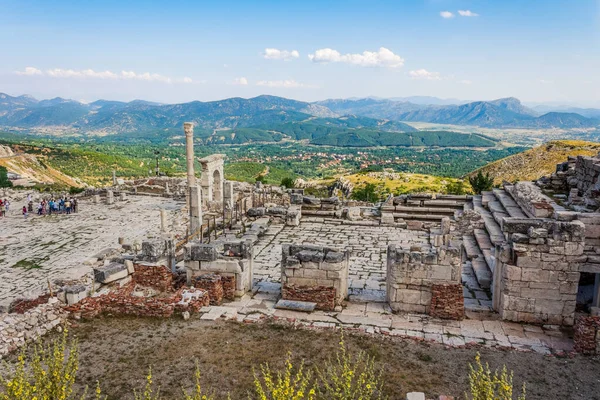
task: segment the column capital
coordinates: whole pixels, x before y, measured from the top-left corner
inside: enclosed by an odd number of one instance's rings
[[[190,136],[193,135],[194,124],[190,122],[185,122],[184,125],[184,131],[186,136]]]

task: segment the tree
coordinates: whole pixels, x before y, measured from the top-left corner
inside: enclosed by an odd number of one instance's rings
[[[4,167],[0,166],[0,188],[12,187],[14,185],[13,184],[8,178],[7,173],[7,169]]]
[[[293,188],[295,184],[295,179],[291,177],[283,177],[281,181],[281,186],[283,186],[286,188]]]
[[[353,199],[361,201],[374,202],[379,200],[379,196],[376,191],[378,187],[372,183],[366,183],[363,187],[355,188],[352,192],[351,197]]]
[[[488,191],[492,189],[494,180],[487,172],[484,176],[480,169],[475,177],[469,177],[469,181],[475,194],[480,194],[484,191]]]

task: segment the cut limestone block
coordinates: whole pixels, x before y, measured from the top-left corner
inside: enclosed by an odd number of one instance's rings
[[[95,268],[94,269],[94,277],[97,282],[105,284],[121,279],[126,278],[129,274],[127,267],[123,264],[117,263],[111,263],[107,265]]]
[[[299,301],[280,299],[275,306],[276,309],[284,309],[289,310],[307,312],[313,312],[318,303],[311,302]]]

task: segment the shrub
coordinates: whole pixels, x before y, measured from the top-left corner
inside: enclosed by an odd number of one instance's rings
[[[213,400],[213,397],[203,393],[200,383],[200,371],[198,363],[196,361],[196,368],[194,376],[195,381],[194,391],[190,394],[183,390],[184,400]]]
[[[283,186],[286,188],[293,188],[295,184],[295,179],[291,177],[283,177],[281,181],[281,186]]]
[[[142,393],[138,393],[138,392],[134,390],[134,400],[161,400],[160,393],[160,388],[154,393],[153,387],[152,372],[151,366],[146,377],[146,383],[144,389]]]
[[[0,188],[12,187],[13,183],[9,180],[7,175],[8,171],[5,167],[0,166]]]
[[[469,178],[469,181],[475,194],[480,194],[484,191],[488,191],[492,189],[494,180],[487,172],[484,176],[480,169],[477,173],[477,175]]]
[[[307,399],[311,400],[316,398],[316,393],[311,381],[311,372],[304,372],[303,363],[294,373],[294,367],[291,361],[291,354],[288,353],[285,363],[285,372],[278,372],[274,375],[268,364],[261,365],[261,372],[260,376],[254,372],[254,384],[255,394],[254,399],[261,400],[298,400]]]
[[[455,182],[451,182],[446,185],[446,190],[445,190],[447,194],[458,195],[462,195],[466,194],[466,189],[464,181],[457,181]]]
[[[71,186],[69,189],[69,193],[72,195],[78,194],[84,192],[85,190],[85,188],[79,187],[75,187]]]
[[[357,399],[366,400],[383,399],[382,388],[381,370],[375,368],[374,359],[368,356],[362,351],[353,356],[348,353],[342,334],[339,344],[339,348],[334,359],[330,359],[325,365],[323,369],[317,368],[317,375],[319,379],[320,386],[318,390],[320,398],[336,400],[353,400]]]
[[[505,365],[499,374],[497,370],[492,373],[487,362],[485,367],[482,365],[479,353],[475,356],[475,365],[469,365],[470,371],[469,373],[470,395],[465,397],[469,400],[513,400],[513,372],[508,373]],[[523,385],[522,392],[516,400],[525,400],[525,385]]]
[[[22,349],[18,357],[18,363],[12,376],[8,379],[0,375],[0,400],[19,400],[36,398],[41,399],[56,399],[67,400],[74,399],[73,392],[73,387],[79,364],[77,342],[73,341],[69,344],[67,338],[67,329],[65,329],[62,338],[56,340],[47,346],[35,345],[33,355],[27,368],[25,348]],[[96,393],[99,399],[100,393]]]
[[[351,198],[357,200],[362,201],[373,202],[378,201],[380,196],[377,193],[377,186],[372,183],[366,183],[363,187],[356,188],[352,191]]]

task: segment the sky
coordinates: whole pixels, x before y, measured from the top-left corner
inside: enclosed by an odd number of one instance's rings
[[[512,96],[529,103],[553,103],[600,107],[600,0],[487,0],[379,0],[181,1],[111,1],[52,1],[0,0],[0,92],[15,95],[29,94],[37,98],[65,97],[87,102],[99,99],[124,100],[141,99],[166,103],[212,100],[268,94],[309,101],[331,98],[432,96],[468,100],[486,100]]]

